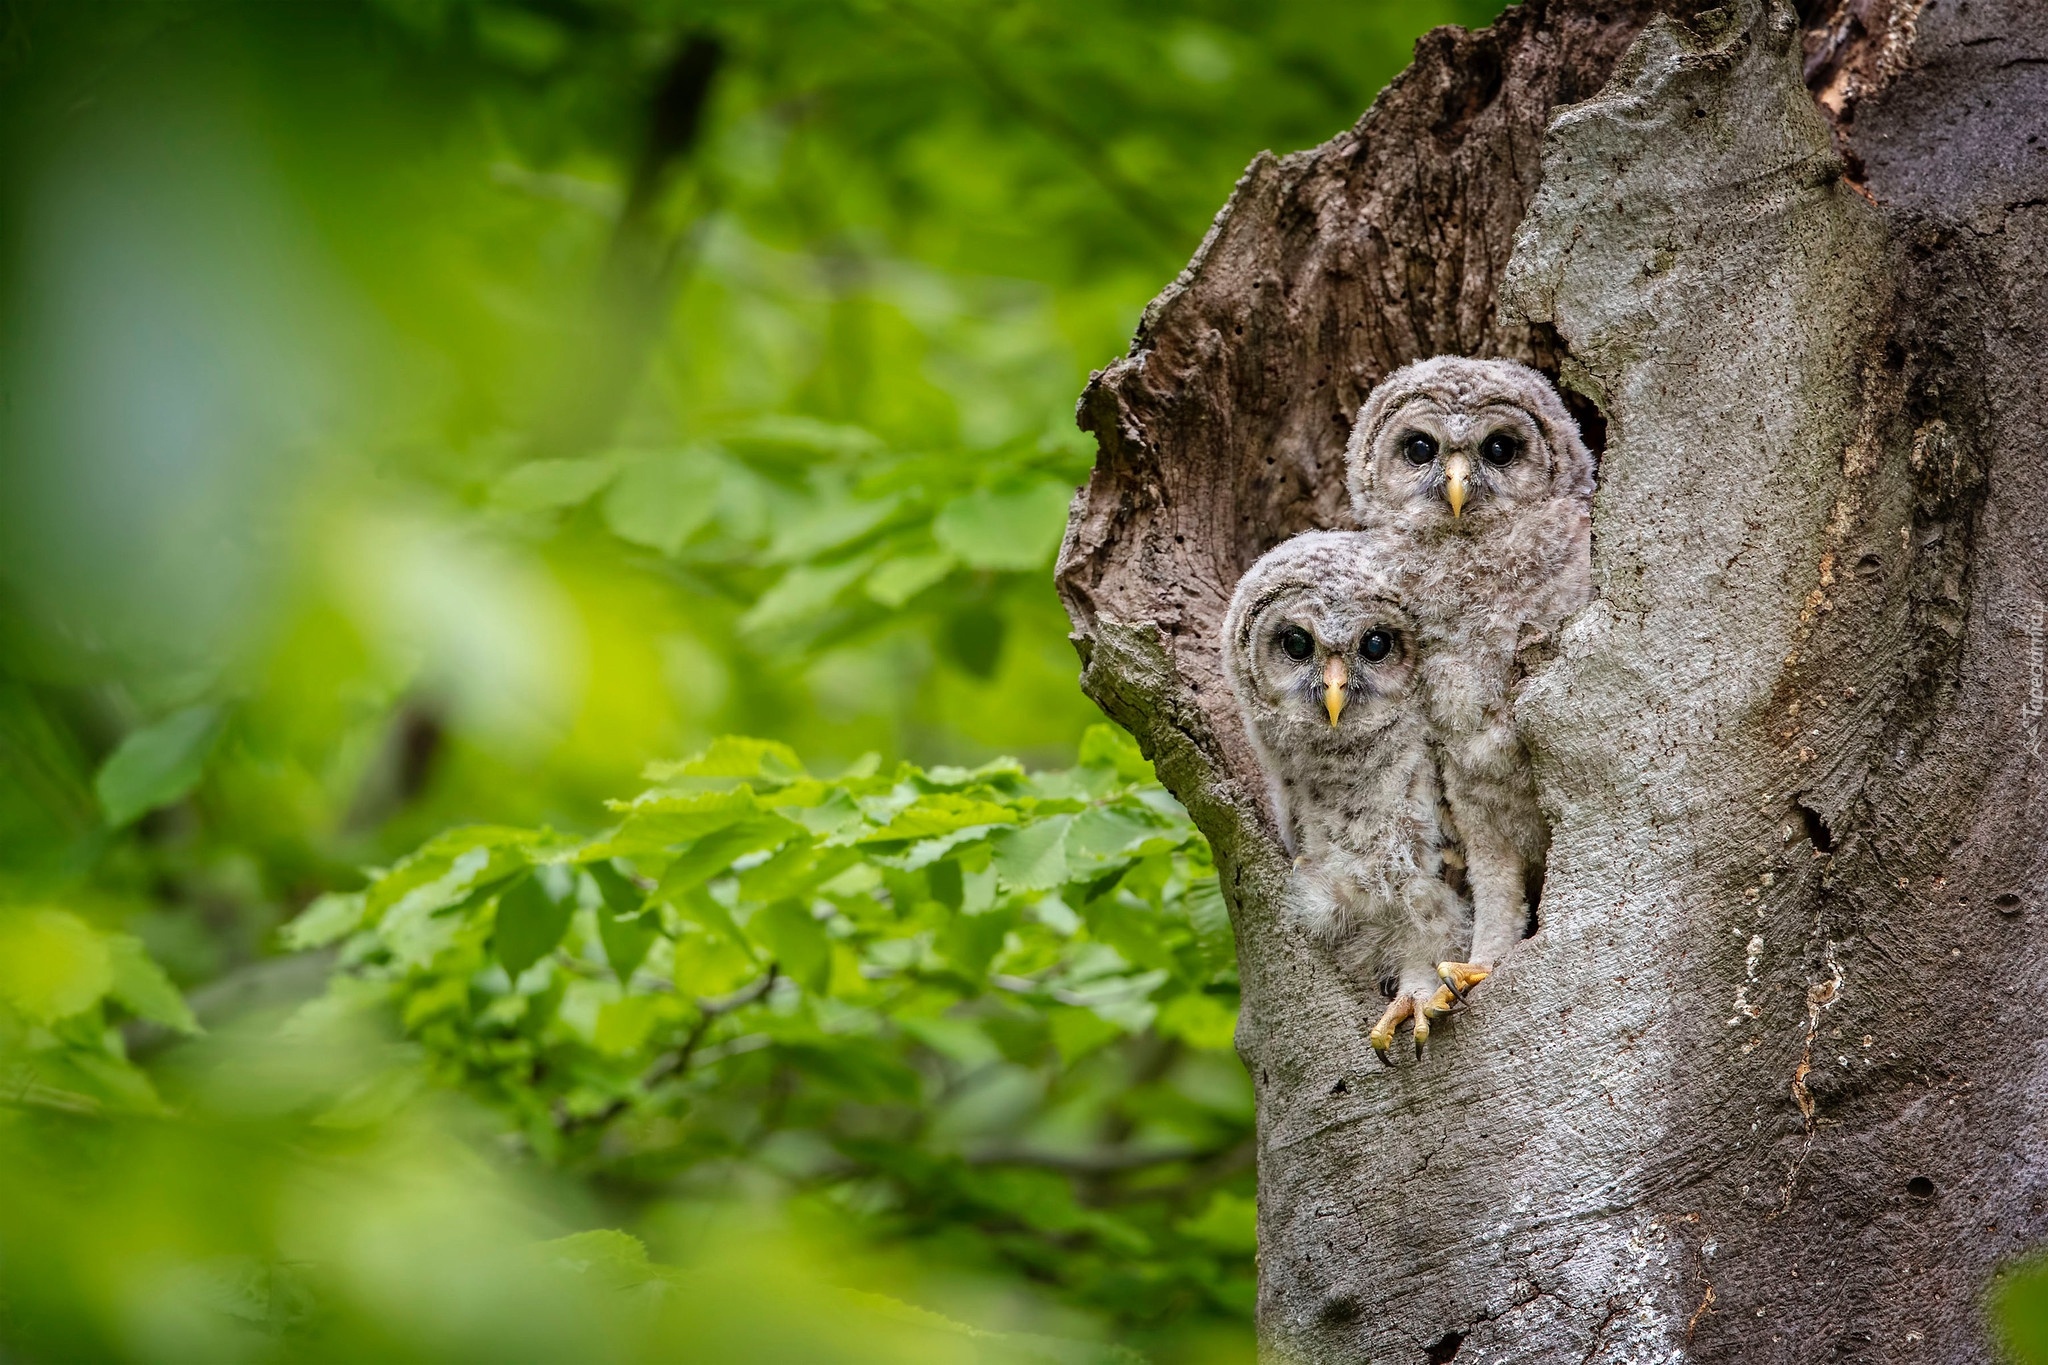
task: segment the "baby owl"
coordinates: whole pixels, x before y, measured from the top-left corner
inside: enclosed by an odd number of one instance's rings
[[[1438,357],[1401,367],[1374,389],[1361,409],[1346,449],[1347,483],[1372,563],[1413,622],[1416,640],[1413,687],[1421,703],[1448,810],[1447,840],[1461,846],[1475,916],[1468,961],[1443,963],[1441,977],[1455,993],[1481,979],[1526,930],[1529,899],[1540,886],[1549,843],[1526,752],[1515,729],[1511,698],[1520,647],[1554,634],[1564,618],[1591,600],[1590,517],[1595,465],[1572,417],[1544,375],[1515,361]]]
[[[1359,980],[1396,982],[1393,1000],[1370,1038],[1384,1062],[1397,1025],[1412,1016],[1418,1056],[1434,1019],[1450,1008],[1453,992],[1440,984],[1438,964],[1458,956],[1471,932],[1469,908],[1444,879],[1438,772],[1430,752],[1427,714],[1416,698],[1418,624],[1394,597],[1392,579],[1373,563],[1370,538],[1357,533],[1308,532],[1285,542],[1259,559],[1238,583],[1225,622],[1226,672],[1269,787],[1279,828],[1296,868],[1288,912]]]

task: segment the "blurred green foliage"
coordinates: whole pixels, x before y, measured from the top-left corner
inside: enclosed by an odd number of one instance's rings
[[[1235,994],[1221,904],[1199,840],[1122,741],[1092,730],[1047,572],[1091,447],[1072,427],[1072,399],[1186,258],[1251,155],[1314,144],[1355,119],[1429,25],[1487,20],[1486,1],[381,0],[303,6],[188,0],[0,0],[0,1354],[28,1359],[674,1358],[1099,1359],[1119,1339],[1166,1359],[1236,1358],[1246,1340],[1252,1222],[1246,1081],[1228,1050]],[[695,751],[652,790],[599,820],[651,758]]]

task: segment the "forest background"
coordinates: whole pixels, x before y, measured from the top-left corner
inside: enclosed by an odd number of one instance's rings
[[[1130,744],[1084,701],[1049,574],[1069,498],[1093,457],[1071,414],[1089,369],[1116,357],[1255,152],[1311,146],[1355,120],[1432,25],[1487,22],[1491,4],[850,0],[408,0],[306,5],[11,0],[0,11],[0,1326],[6,1358],[136,1360],[1151,1359],[1247,1359],[1254,1251],[1249,1088],[1230,1046],[1236,996],[1228,924],[1203,844]]]
[[[1430,26],[1487,23],[1491,0],[380,0],[314,4],[0,0],[0,1361],[1248,1361],[1256,1222],[1249,1085],[1231,1046],[1238,997],[1229,924],[1206,846],[1131,743],[1084,700],[1049,573],[1071,495],[1094,456],[1072,413],[1089,371],[1117,357],[1254,154],[1313,146],[1355,121]],[[2000,1290],[2015,1351],[2048,1360],[2048,1276],[2027,1271]]]

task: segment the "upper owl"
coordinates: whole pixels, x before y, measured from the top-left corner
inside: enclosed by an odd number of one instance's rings
[[[1355,512],[1366,530],[1390,529],[1435,539],[1452,535],[1488,538],[1525,521],[1519,514],[1533,505],[1560,502],[1588,507],[1594,484],[1594,462],[1571,416],[1545,376],[1520,362],[1442,356],[1409,364],[1391,374],[1372,391],[1360,412],[1346,448],[1347,484]]]

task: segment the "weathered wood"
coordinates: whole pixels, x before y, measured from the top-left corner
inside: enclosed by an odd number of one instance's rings
[[[1987,1359],[1981,1302],[1993,1266],[2041,1235],[2043,833],[2041,768],[2048,338],[2048,26],[2025,0],[1850,0],[1809,20],[1755,0],[1678,25],[1640,5],[1523,5],[1482,34],[1439,30],[1357,126],[1315,151],[1254,161],[1190,268],[1149,308],[1129,356],[1094,379],[1079,412],[1102,454],[1074,509],[1058,572],[1092,696],[1137,735],[1216,846],[1237,928],[1245,1001],[1239,1043],[1260,1100],[1261,1328],[1275,1357],[1323,1361]],[[1376,1009],[1274,918],[1286,875],[1221,676],[1216,633],[1234,580],[1263,549],[1302,528],[1345,525],[1339,454],[1351,415],[1377,377],[1435,352],[1511,355],[1564,374],[1605,446],[1595,537],[1600,601],[1576,619],[1519,704],[1555,837],[1541,927],[1416,1066],[1382,1071],[1363,1038]]]

